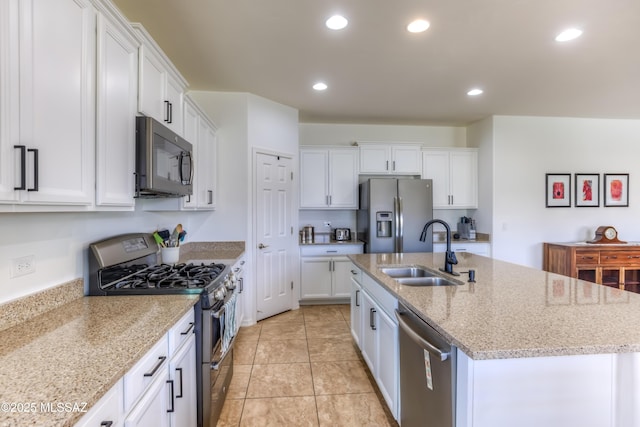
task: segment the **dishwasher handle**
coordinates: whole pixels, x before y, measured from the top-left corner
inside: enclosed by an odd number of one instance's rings
[[[447,360],[451,354],[450,352],[444,352],[425,339],[421,336],[415,331],[411,327],[402,316],[404,315],[397,310],[395,310],[395,317],[397,318],[400,328],[415,342],[430,352],[437,355],[441,361]]]

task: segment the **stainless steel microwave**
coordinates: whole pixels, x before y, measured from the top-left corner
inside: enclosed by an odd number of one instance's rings
[[[151,117],[139,116],[136,120],[136,188],[135,197],[140,198],[175,197],[187,196],[193,194],[193,181],[194,163],[192,145],[187,141],[162,124]]]

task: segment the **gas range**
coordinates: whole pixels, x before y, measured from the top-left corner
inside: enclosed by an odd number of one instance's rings
[[[90,245],[89,262],[89,295],[137,295],[200,294],[203,308],[209,308],[224,300],[226,295],[235,288],[235,282],[229,279],[230,268],[224,264],[218,263],[203,264],[183,263],[173,265],[157,263],[158,246],[151,234],[133,233],[113,237]]]

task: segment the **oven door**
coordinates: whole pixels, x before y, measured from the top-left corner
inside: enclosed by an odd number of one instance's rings
[[[200,378],[202,390],[202,405],[201,410],[204,427],[215,427],[225,401],[227,391],[233,375],[233,342],[235,337],[225,339],[225,330],[229,327],[228,316],[234,316],[235,300],[231,295],[221,307],[216,307],[210,310],[202,310],[203,334],[202,357],[202,378]]]

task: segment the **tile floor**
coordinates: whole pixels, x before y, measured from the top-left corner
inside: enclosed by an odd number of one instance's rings
[[[255,326],[241,328],[235,343],[234,360],[234,374],[220,419],[217,426],[297,426],[384,426],[397,427],[351,337],[349,326],[349,305],[325,305],[321,306],[305,306],[259,322]]]

